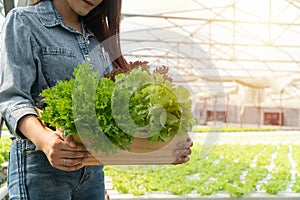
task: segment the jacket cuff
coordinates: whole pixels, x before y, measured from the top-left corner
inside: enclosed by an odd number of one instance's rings
[[[6,121],[6,124],[11,133],[12,134],[17,137],[21,137],[22,138],[24,137],[21,132],[17,130],[18,121],[23,117],[30,114],[37,116],[37,114],[32,105],[30,104],[22,104],[24,105],[19,105],[15,107],[12,109],[8,110],[4,117]]]

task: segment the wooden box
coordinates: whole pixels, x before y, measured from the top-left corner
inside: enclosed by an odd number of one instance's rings
[[[89,166],[96,165],[128,165],[165,164],[170,164],[176,161],[176,156],[174,152],[177,147],[178,142],[187,140],[187,136],[174,136],[170,141],[166,142],[162,142],[150,143],[147,138],[135,138],[130,146],[131,152],[123,150],[118,150],[116,154],[108,155],[102,152],[90,152],[93,156],[88,159],[83,165]],[[77,136],[73,139],[78,143],[82,143],[79,137]]]
[[[162,142],[150,143],[147,138],[135,138],[130,146],[131,151],[118,150],[116,154],[108,155],[102,152],[95,152],[91,151],[92,157],[88,158],[88,160],[83,164],[87,166],[104,165],[141,165],[164,164],[170,164],[176,161],[176,156],[174,151],[177,147],[178,142],[187,140],[187,135],[183,136],[175,136],[167,142]],[[73,136],[75,142],[79,144],[83,144],[79,136]],[[42,111],[35,107],[36,111],[40,116]],[[46,125],[42,122],[43,126]]]

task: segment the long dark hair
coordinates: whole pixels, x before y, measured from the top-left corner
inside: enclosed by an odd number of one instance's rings
[[[104,0],[87,15],[83,17],[86,28],[90,30],[95,36],[99,43],[101,43],[112,59],[113,64],[115,69],[114,68],[115,73],[127,72],[131,69],[128,63],[125,59],[121,52],[120,41],[120,35],[119,37],[120,30],[121,12],[122,0]],[[32,4],[33,6],[43,0],[34,0]]]

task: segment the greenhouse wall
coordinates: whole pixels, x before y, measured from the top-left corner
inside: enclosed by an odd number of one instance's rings
[[[206,110],[201,112],[199,121],[203,124],[213,121],[222,121],[225,123],[235,124],[239,125],[250,124],[259,126],[263,125],[272,126],[279,126],[296,127],[300,127],[300,110],[295,108],[283,108],[281,109],[277,107],[244,107],[242,115],[240,107],[234,106],[227,106],[225,111],[213,111],[213,107],[210,107]]]
[[[300,126],[300,120],[299,122],[300,118],[299,120],[300,115],[298,114],[300,114],[300,110],[298,109],[289,109],[285,108],[284,110],[284,114],[286,117],[284,119],[284,125],[289,126]]]

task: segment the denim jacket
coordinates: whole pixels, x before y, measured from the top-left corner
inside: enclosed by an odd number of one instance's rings
[[[0,78],[0,110],[11,133],[17,136],[17,123],[19,119],[28,114],[36,115],[34,108],[34,100],[44,88],[53,86],[60,80],[69,79],[78,63],[87,62],[93,65],[100,75],[112,70],[112,65],[108,55],[88,30],[84,30],[82,34],[63,22],[62,18],[53,5],[51,0],[45,0],[34,6],[22,7],[16,8],[10,11],[2,28]]]

